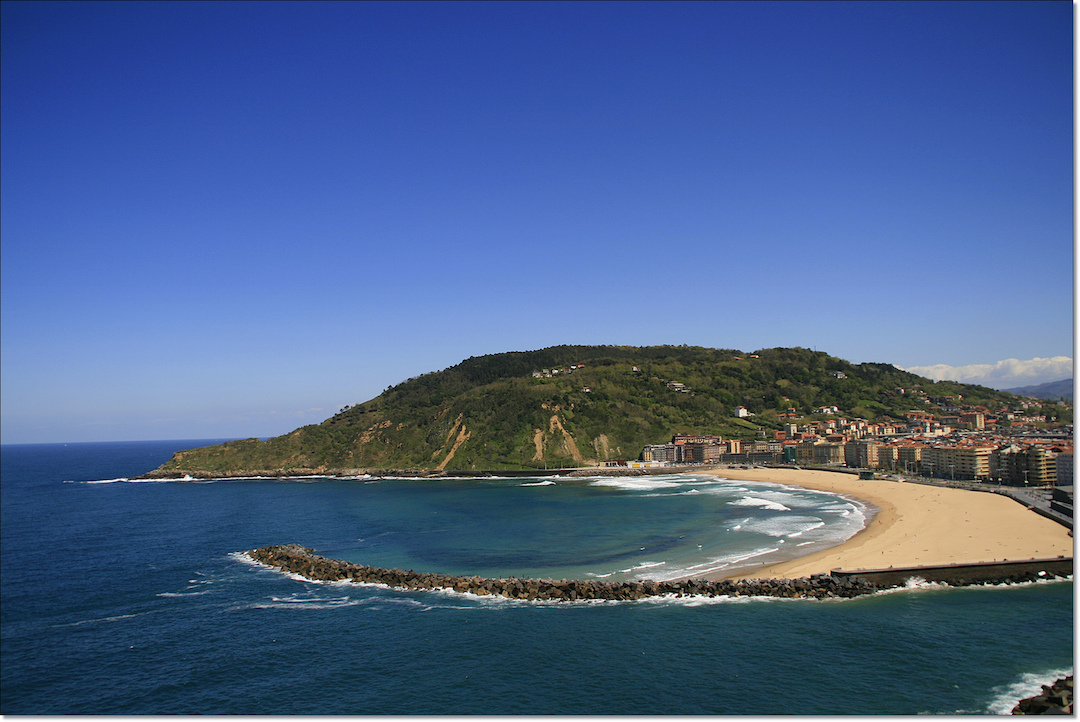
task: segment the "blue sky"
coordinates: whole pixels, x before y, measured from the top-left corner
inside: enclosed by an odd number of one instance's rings
[[[27,3],[6,0],[1,11],[0,238],[0,435],[4,443],[278,435],[412,377],[478,355],[562,344],[687,344],[747,350],[787,345],[814,348],[856,362],[961,366],[1073,355],[1073,6],[1069,3],[201,3]]]

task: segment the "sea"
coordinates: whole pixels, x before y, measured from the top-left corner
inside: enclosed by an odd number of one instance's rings
[[[439,591],[404,591],[373,585],[313,582],[251,562],[243,552],[266,544],[300,543],[328,556],[376,566],[495,577],[667,579],[748,569],[836,544],[861,529],[876,511],[855,499],[792,487],[691,474],[629,478],[327,478],[137,481],[132,478],[164,463],[173,452],[221,439],[0,446],[0,714],[511,715],[826,715],[1007,714],[1018,701],[1073,670],[1073,580],[958,588],[914,582],[902,589],[851,599],[655,597],[636,601],[533,602]]]

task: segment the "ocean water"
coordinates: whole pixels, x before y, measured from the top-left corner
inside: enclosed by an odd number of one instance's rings
[[[632,602],[526,602],[441,592],[404,592],[368,585],[310,582],[249,562],[239,552],[266,544],[299,542],[323,554],[373,565],[488,576],[625,579],[675,577],[763,564],[829,545],[860,530],[874,510],[850,499],[788,487],[694,476],[620,479],[326,479],[142,482],[124,480],[165,462],[173,451],[212,441],[0,446],[0,712],[7,714],[753,714],[1007,714],[1016,701],[1073,669],[1073,582],[954,589],[928,584],[852,600],[654,598]]]

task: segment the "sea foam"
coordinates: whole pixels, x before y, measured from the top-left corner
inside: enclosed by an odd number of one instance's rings
[[[1040,694],[1043,685],[1051,686],[1057,680],[1073,674],[1073,668],[1059,668],[1045,671],[1024,673],[1016,680],[1008,684],[995,687],[991,690],[992,697],[985,710],[985,714],[1010,715],[1013,708],[1022,700]]]
[[[758,507],[779,511],[791,511],[791,508],[777,502],[758,497],[749,496],[730,502],[731,506]]]

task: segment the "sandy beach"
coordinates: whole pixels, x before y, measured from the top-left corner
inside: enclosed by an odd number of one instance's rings
[[[800,558],[741,572],[732,578],[799,578],[836,569],[850,570],[1039,558],[1072,557],[1074,543],[1067,528],[1032,511],[1012,499],[998,494],[887,480],[861,480],[855,475],[831,472],[788,469],[719,469],[707,472],[728,478],[775,482],[842,494],[867,502],[880,509],[868,527],[841,545]]]

